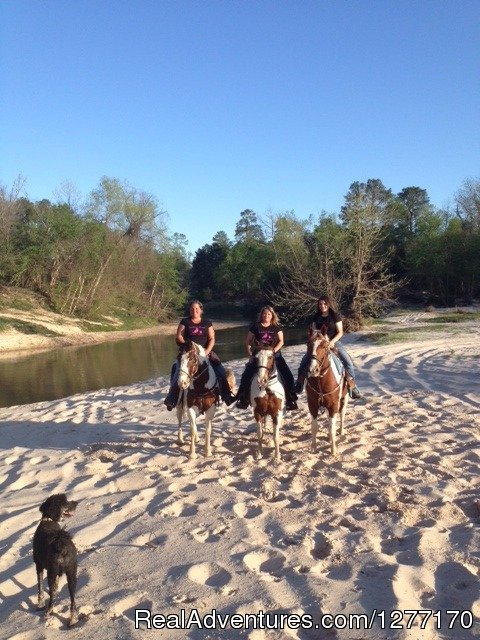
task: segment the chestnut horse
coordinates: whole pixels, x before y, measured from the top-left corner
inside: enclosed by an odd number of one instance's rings
[[[336,430],[338,417],[340,414],[340,426],[339,435],[343,434],[344,420],[349,398],[347,384],[344,370],[338,377],[334,372],[329,342],[320,332],[316,332],[310,337],[307,351],[311,358],[307,376],[306,391],[308,406],[311,416],[312,452],[316,452],[316,436],[319,428],[318,415],[321,407],[325,407],[329,415],[329,438],[332,454],[335,455],[337,450],[336,443]]]
[[[204,453],[205,457],[212,455],[210,443],[212,424],[219,398],[219,388],[214,370],[209,361],[202,346],[192,342],[187,344],[180,358],[178,382],[181,391],[177,406],[178,430],[178,444],[183,444],[182,420],[184,415],[188,416],[190,423],[190,460],[197,457],[195,445],[198,440],[198,435],[196,422],[197,414],[205,413],[205,438]]]
[[[254,355],[257,367],[257,373],[252,380],[250,392],[251,402],[257,427],[258,446],[256,459],[263,457],[263,433],[266,426],[267,417],[270,416],[273,426],[273,436],[275,451],[275,459],[278,463],[281,459],[280,452],[280,429],[282,422],[285,403],[285,391],[278,377],[275,364],[275,353],[271,347],[261,345]]]

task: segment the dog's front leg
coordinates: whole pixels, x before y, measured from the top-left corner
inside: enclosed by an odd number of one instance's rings
[[[37,575],[38,595],[37,610],[43,609],[45,605],[44,601],[43,582],[44,574],[44,570],[39,568],[37,568]]]

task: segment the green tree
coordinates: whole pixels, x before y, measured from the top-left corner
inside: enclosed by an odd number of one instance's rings
[[[456,212],[458,216],[463,222],[466,229],[476,231],[480,230],[480,179],[466,179],[455,195],[456,208]]]
[[[364,183],[354,182],[345,197],[345,203],[341,209],[341,216],[346,237],[344,248],[345,277],[341,284],[343,304],[353,318],[361,322],[364,316],[377,313],[382,304],[391,299],[395,287],[388,271],[388,258],[383,251],[385,243],[385,225],[393,199],[391,189],[386,189],[379,179],[371,179]]]
[[[265,242],[265,237],[262,228],[258,221],[257,214],[248,208],[240,213],[240,218],[236,225],[235,232],[235,239],[237,243],[240,242],[252,241]]]
[[[217,242],[205,245],[196,251],[192,264],[190,277],[191,281],[190,288],[192,295],[206,301],[223,298],[224,294],[221,269],[227,257],[229,251],[228,247]]]

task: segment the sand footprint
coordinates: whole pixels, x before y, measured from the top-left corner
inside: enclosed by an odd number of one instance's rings
[[[190,517],[196,515],[198,512],[198,506],[194,504],[180,502],[178,503],[174,503],[168,506],[162,510],[162,515],[165,517],[171,516],[178,517]]]
[[[11,491],[23,489],[27,488],[31,488],[39,484],[39,481],[32,477],[27,474],[23,477],[20,478],[11,484],[9,485],[8,489]]]
[[[130,619],[134,618],[134,609],[147,609],[152,610],[152,601],[147,599],[143,599],[143,594],[133,592],[119,599],[110,607],[108,612],[111,618],[115,618],[124,616]]]
[[[257,517],[262,514],[262,507],[255,505],[249,505],[245,503],[241,502],[233,505],[233,511],[237,517],[242,518],[248,519],[252,519]]]
[[[197,584],[219,589],[224,588],[230,582],[232,577],[230,573],[218,564],[205,562],[191,566],[187,573],[189,579]]]
[[[226,522],[222,522],[215,527],[210,529],[209,526],[204,524],[191,531],[190,534],[196,541],[202,543],[206,542],[210,543],[218,541],[223,534],[227,533],[230,529],[230,524]]]
[[[278,551],[270,550],[270,551],[262,549],[248,553],[243,557],[243,561],[247,568],[252,571],[261,575],[262,578],[267,581],[279,581],[284,572],[284,567],[286,559],[284,555]]]
[[[313,545],[310,551],[312,557],[317,560],[322,560],[327,558],[331,554],[332,550],[332,544],[328,538],[321,532],[316,534],[313,540],[311,541]]]
[[[27,461],[32,465],[36,465],[44,463],[48,461],[50,459],[46,456],[35,456],[31,458]]]

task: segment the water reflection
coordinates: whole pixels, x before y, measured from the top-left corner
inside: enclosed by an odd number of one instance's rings
[[[53,400],[88,391],[129,384],[154,377],[169,374],[171,365],[177,354],[174,336],[149,336],[149,337],[78,347],[65,348],[34,354],[14,360],[0,361],[0,406],[4,407],[41,401]],[[223,361],[245,357],[244,343],[247,327],[237,327],[230,329],[216,331],[216,351]],[[304,341],[305,329],[285,329],[286,344],[297,344]]]

